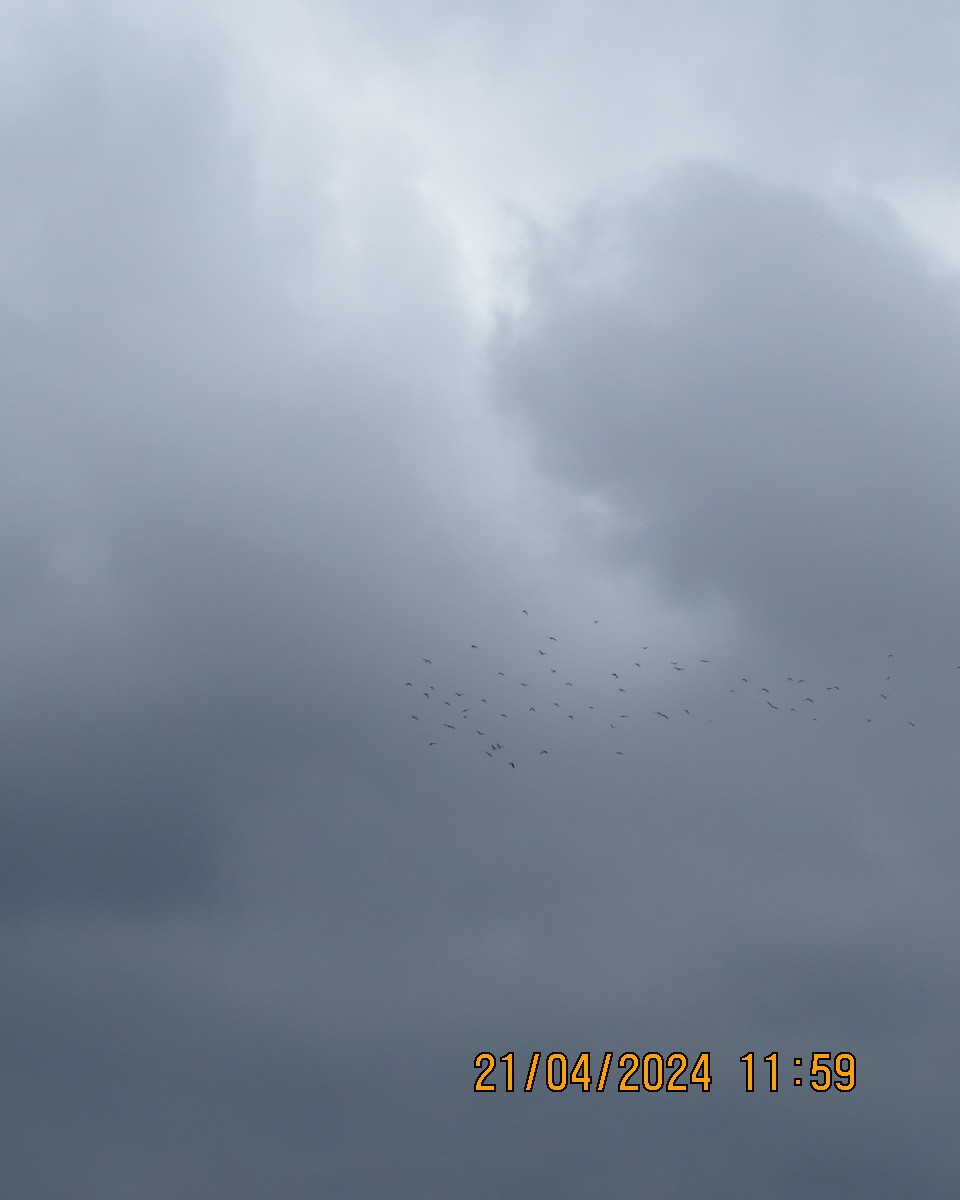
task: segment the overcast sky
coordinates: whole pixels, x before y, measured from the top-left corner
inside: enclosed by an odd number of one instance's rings
[[[948,2],[595,2],[214,0],[11,2],[3,19],[0,229],[3,319],[0,942],[0,1171],[17,1200],[254,1200],[642,1195],[782,1200],[956,1196],[957,954],[960,434],[960,9]],[[710,1091],[620,1093],[617,1058],[626,1052],[710,1053]],[[591,1055],[592,1089],[521,1090],[532,1052]],[[856,1055],[857,1088],[820,1095],[806,1083],[814,1051]],[[474,1092],[479,1052],[517,1055],[517,1091]],[[770,1093],[762,1056],[780,1054],[779,1091]],[[745,1092],[745,1053],[757,1056],[757,1091]],[[596,1080],[607,1051],[615,1064],[603,1095]]]

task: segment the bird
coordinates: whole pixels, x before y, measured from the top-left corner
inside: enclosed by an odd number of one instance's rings
[[[410,683],[409,681],[405,683],[404,686],[413,686],[411,682]]]
[[[614,672],[610,674],[612,675],[612,677],[619,679],[618,673]]]
[[[478,649],[478,646],[472,643],[470,648],[477,649]]]
[[[657,715],[663,718],[664,719],[669,719],[667,715],[663,713],[658,711],[655,715]]]
[[[777,710],[777,706],[774,705],[769,701],[766,702],[772,709]]]
[[[443,723],[443,727],[449,728],[447,729],[455,730],[455,726],[451,724]]]
[[[511,767],[515,769],[515,763],[511,761],[510,764]]]
[[[423,662],[427,664],[432,665],[432,661],[424,657]]]
[[[540,755],[544,755],[548,754],[548,750],[542,749],[539,751]]]
[[[556,637],[552,635],[548,635],[548,639],[556,642],[557,638]]]
[[[542,650],[538,650],[538,652],[541,656],[545,656],[546,652]]]
[[[419,721],[419,717],[415,714],[411,714],[412,718]]]

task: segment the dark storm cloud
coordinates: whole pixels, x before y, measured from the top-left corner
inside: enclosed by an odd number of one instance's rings
[[[456,330],[433,297],[383,276],[377,304],[387,322],[400,286],[411,322],[394,336],[361,321],[349,305],[307,320],[284,289],[291,245],[274,246],[258,217],[253,135],[232,126],[226,88],[231,65],[217,40],[193,31],[116,47],[107,28],[71,26],[75,42],[51,76],[30,122],[6,131],[12,158],[22,161],[5,220],[30,212],[35,237],[17,252],[30,287],[7,298],[9,438],[5,446],[7,679],[10,714],[5,730],[11,808],[4,893],[119,896],[128,889],[158,895],[162,860],[169,864],[171,891],[212,871],[207,793],[226,768],[245,757],[315,750],[372,667],[372,655],[348,649],[361,595],[395,555],[396,525],[420,505],[392,448],[409,439],[415,463],[416,408],[372,406],[386,385],[398,399],[418,386],[413,373],[393,379],[395,367],[413,352],[418,306],[435,354]],[[407,246],[430,255],[432,238],[407,201]],[[402,217],[404,183],[383,177],[382,186],[395,192],[394,220]]]
[[[667,590],[680,599],[718,592],[755,608],[791,636],[833,628],[837,642],[885,630],[894,636],[951,620],[942,599],[960,583],[954,558],[943,552],[960,509],[954,454],[956,417],[951,388],[960,367],[955,334],[959,294],[954,277],[935,277],[896,226],[865,227],[796,190],[774,188],[718,169],[689,169],[658,189],[652,198],[612,213],[592,213],[557,238],[533,275],[531,313],[500,333],[500,403],[534,422],[530,446],[542,466],[613,503],[621,526],[612,553],[654,567]],[[616,269],[605,269],[611,243],[617,251]]]
[[[371,3],[356,28],[308,6],[124,14],[108,4],[19,20],[12,75],[19,116],[2,130],[10,174],[0,206],[11,288],[6,293],[2,671],[4,788],[0,882],[5,1167],[18,1197],[504,1196],[659,1190],[733,1195],[943,1194],[956,1164],[942,1133],[950,1080],[931,1080],[917,1046],[945,1045],[958,972],[949,949],[956,898],[951,701],[923,638],[904,635],[891,714],[867,731],[890,634],[918,604],[933,638],[950,627],[954,573],[931,514],[954,504],[948,442],[953,283],[933,281],[896,227],[839,214],[808,196],[718,171],[690,171],[647,198],[604,209],[531,253],[531,306],[500,333],[491,376],[470,323],[452,228],[426,199],[444,141],[404,110],[392,52],[427,67],[456,8],[424,3],[404,20]],[[550,632],[585,706],[644,636],[659,661],[628,694],[637,725],[624,760],[578,720],[541,757],[534,714],[509,726],[521,770],[504,771],[461,740],[430,749],[414,730],[404,680],[484,697],[498,670],[534,669]],[[474,1095],[477,1051],[676,1049],[714,1051],[718,1090],[710,1096]],[[556,158],[551,139],[528,136],[566,87],[578,29],[594,37],[577,79],[600,83],[601,49],[618,31],[572,8],[562,22],[502,8],[470,11],[492,62],[504,49],[523,98],[512,129],[531,160]],[[849,1048],[863,1057],[862,1087],[851,1097],[743,1096],[739,1054]],[[779,688],[797,664],[846,690],[818,723],[779,721],[760,694],[727,690],[745,674]],[[607,498],[616,536],[583,546],[580,492]],[[529,440],[511,443],[487,413],[491,381],[501,410],[524,418]],[[676,676],[668,661],[695,649],[714,674]],[[667,40],[676,48],[707,13],[683,10]],[[590,141],[604,106],[563,131]],[[436,106],[459,129],[457,103]],[[547,667],[530,686],[547,699]]]

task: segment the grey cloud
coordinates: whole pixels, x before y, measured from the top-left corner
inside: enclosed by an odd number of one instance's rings
[[[582,223],[559,237],[532,277],[532,311],[518,327],[503,326],[498,357],[501,405],[534,421],[531,450],[547,469],[612,501],[622,524],[612,554],[650,564],[678,597],[719,592],[761,609],[772,622],[796,634],[809,624],[836,627],[838,640],[856,639],[868,612],[874,630],[944,621],[939,596],[958,582],[951,558],[942,552],[959,505],[952,448],[956,423],[950,388],[958,367],[956,347],[957,286],[951,277],[932,276],[924,258],[892,227],[885,238],[794,190],[773,188],[715,169],[689,169],[642,203]],[[620,250],[616,275],[604,277],[601,247],[611,242]]]
[[[171,9],[131,24],[115,5],[19,18],[17,119],[2,130],[13,171],[0,203],[6,260],[3,456],[0,889],[5,1170],[18,1197],[379,1195],[570,1196],[647,1188],[781,1196],[950,1191],[949,1077],[925,1075],[926,1047],[948,1043],[957,973],[949,932],[956,904],[953,705],[942,661],[956,607],[949,545],[953,279],[935,279],[897,228],[719,168],[690,170],[642,199],[586,205],[584,218],[529,247],[531,308],[503,327],[489,364],[462,295],[456,239],[421,181],[441,178],[442,136],[395,103],[397,63],[410,53],[426,67],[452,8],[420,5],[411,29],[369,4],[357,21],[282,24],[301,9]],[[521,770],[489,763],[475,735],[430,749],[414,730],[404,680],[486,697],[499,669],[535,668],[548,631],[585,707],[643,637],[657,661],[630,693],[629,756],[619,760],[579,709],[542,760],[536,717],[504,721]],[[708,1096],[474,1095],[476,1051],[673,1049],[711,1049],[718,1083]],[[617,33],[586,13],[483,9],[489,58],[510,47],[516,143],[568,173],[557,153],[606,119],[602,106],[547,139],[533,136],[569,84],[567,32],[588,26],[599,45]],[[862,1082],[854,1096],[743,1096],[739,1055],[747,1049],[810,1053],[822,1043],[861,1056]],[[775,686],[797,666],[844,689],[818,723],[781,721],[754,692],[728,692],[744,674]],[[892,635],[898,637],[894,714],[866,725]],[[602,493],[615,516],[613,537],[585,542],[582,494]],[[482,52],[454,95],[493,95]],[[674,673],[668,661],[695,648],[712,663],[701,675]],[[501,165],[482,201],[494,210],[514,184]],[[709,13],[683,9],[671,34],[673,48]],[[600,86],[603,58],[584,53],[577,78]],[[909,1063],[909,1088],[893,1086],[891,1063]],[[530,689],[549,701],[546,666]]]

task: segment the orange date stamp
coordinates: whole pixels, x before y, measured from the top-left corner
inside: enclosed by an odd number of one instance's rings
[[[474,1092],[531,1092],[537,1087],[554,1093],[576,1088],[584,1092],[667,1092],[710,1091],[713,1080],[709,1050],[690,1054],[680,1051],[643,1053],[628,1051],[616,1056],[610,1050],[594,1056],[587,1050],[574,1055],[536,1051],[521,1059],[511,1051],[499,1056],[483,1050],[475,1056]],[[818,1051],[791,1059],[795,1074],[789,1077],[794,1087],[807,1087],[816,1092],[836,1091],[849,1092],[856,1086],[856,1058],[851,1052]],[[781,1054],[775,1050],[761,1057],[750,1051],[739,1057],[744,1069],[744,1091],[780,1091]]]

